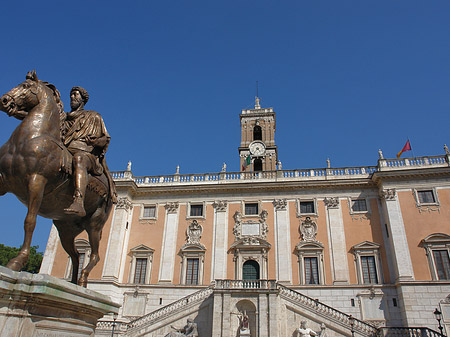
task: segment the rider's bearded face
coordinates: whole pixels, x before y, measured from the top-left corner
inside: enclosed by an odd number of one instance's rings
[[[71,92],[71,101],[70,106],[71,104],[72,111],[77,110],[83,104],[83,100],[81,95],[79,91],[75,90]]]

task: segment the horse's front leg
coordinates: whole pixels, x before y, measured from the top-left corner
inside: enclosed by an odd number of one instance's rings
[[[20,271],[27,262],[29,257],[33,233],[36,225],[36,220],[39,209],[40,208],[47,179],[40,175],[34,173],[31,177],[28,183],[28,193],[29,197],[28,206],[28,211],[24,223],[24,228],[25,232],[24,241],[18,256],[12,259],[8,262],[7,267],[15,271]]]

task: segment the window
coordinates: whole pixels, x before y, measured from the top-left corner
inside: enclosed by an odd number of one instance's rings
[[[78,270],[78,274],[77,278],[80,279],[79,278],[81,274],[81,270],[86,266],[89,261],[91,252],[91,249],[88,241],[83,239],[77,239],[75,242],[75,247],[79,254]],[[66,266],[65,277],[66,278],[71,278],[72,276],[72,262],[70,257],[68,257],[68,262]]]
[[[434,187],[430,189],[426,189],[420,190],[413,189],[413,195],[416,201],[416,206],[419,210],[419,212],[428,211],[439,211],[440,207],[440,204],[437,191]]]
[[[186,281],[185,285],[198,285],[199,269],[199,259],[197,258],[188,258],[187,261]]]
[[[352,247],[351,250],[355,257],[355,261],[358,283],[361,284],[378,284],[382,282],[381,275],[381,264],[379,254],[379,250],[380,246],[379,244],[367,241],[365,241]]]
[[[245,280],[256,280],[260,279],[260,270],[258,262],[254,260],[248,260],[243,264],[243,268],[242,275],[243,275],[242,279]]]
[[[319,276],[318,265],[318,261],[317,257],[306,257],[304,258],[305,272],[305,283],[308,284],[319,284]]]
[[[300,213],[303,214],[314,214],[315,212],[314,201],[300,201]]]
[[[367,212],[368,209],[367,208],[366,200],[364,199],[355,199],[357,200],[352,200],[352,204],[351,207],[353,212]]]
[[[193,217],[202,217],[203,215],[203,205],[191,205],[190,208],[190,216]]]
[[[300,284],[317,285],[324,284],[324,277],[323,254],[323,244],[318,241],[302,241],[295,247],[295,252],[298,257],[299,268]]]
[[[254,128],[253,133],[253,140],[262,140],[262,128],[260,126],[256,125]]]
[[[423,191],[417,191],[418,198],[420,203],[434,203],[436,202],[434,196],[434,194],[432,190],[425,190]]]
[[[201,285],[203,282],[203,274],[204,258],[206,249],[202,244],[198,243],[186,243],[181,249],[180,254],[182,258],[181,271],[181,276],[180,283],[183,285]]]
[[[253,163],[254,165],[254,171],[257,172],[261,172],[263,169],[262,160],[258,158],[256,158]]]
[[[370,284],[374,283],[377,284],[378,282],[377,274],[376,270],[375,257],[373,256],[361,256],[361,262],[363,281],[364,284]]]
[[[449,254],[448,250],[433,250],[433,256],[436,267],[437,275],[439,280],[449,280],[450,278],[450,263]]]
[[[205,218],[205,214],[206,204],[205,202],[196,202],[194,203],[188,203],[188,205],[186,209],[187,213],[187,219],[192,218]]]
[[[147,259],[145,258],[137,258],[136,261],[135,274],[133,283],[138,284],[145,284],[145,279],[147,268]]]
[[[142,244],[137,246],[130,250],[130,253],[132,257],[131,261],[131,265],[129,277],[129,283],[140,284],[149,284],[150,282],[151,269],[154,250]]]
[[[258,215],[258,203],[245,203],[245,215]]]
[[[154,206],[144,206],[143,213],[142,217],[145,218],[155,218],[156,212],[156,207]]]
[[[421,246],[425,248],[425,250],[428,260],[431,276],[433,280],[450,280],[450,236],[446,234],[440,233],[435,233],[428,236],[421,241]]]

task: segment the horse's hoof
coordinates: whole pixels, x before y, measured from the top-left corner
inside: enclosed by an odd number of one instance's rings
[[[8,263],[6,267],[14,271],[21,271],[23,264],[16,259],[17,258],[12,258]]]

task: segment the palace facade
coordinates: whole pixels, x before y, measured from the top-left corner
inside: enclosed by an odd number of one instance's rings
[[[249,319],[250,336],[292,337],[302,321],[322,336],[370,336],[380,333],[387,335],[397,330],[392,327],[422,328],[423,333],[440,332],[434,312],[436,308],[442,313],[441,325],[450,333],[450,155],[446,149],[443,154],[417,158],[385,159],[380,151],[376,165],[368,167],[355,167],[284,170],[278,161],[275,140],[275,113],[272,108],[261,108],[257,99],[254,109],[242,110],[240,115],[241,127],[240,162],[245,171],[204,174],[135,177],[131,170],[113,173],[120,199],[104,228],[100,251],[101,260],[91,273],[88,288],[107,294],[122,305],[119,317],[106,317],[99,323],[96,336],[110,335],[114,324],[116,336],[163,336],[172,330],[170,325],[183,326],[189,317],[197,324],[200,336],[228,337],[240,335],[239,318],[245,313]],[[40,272],[69,280],[71,262],[59,242],[57,230],[52,228]],[[81,235],[76,242],[83,266],[91,251],[86,236]]]

